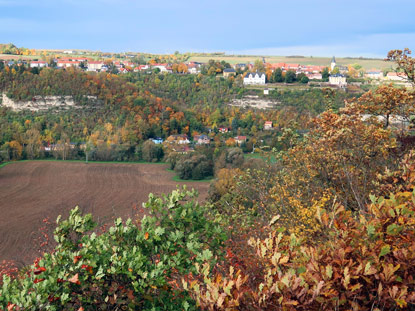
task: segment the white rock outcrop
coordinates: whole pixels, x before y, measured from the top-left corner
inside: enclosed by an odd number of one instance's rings
[[[73,99],[73,96],[35,96],[32,100],[28,101],[17,101],[10,99],[4,92],[2,95],[2,101],[1,105],[6,107],[10,107],[12,110],[17,111],[28,110],[32,111],[47,110],[51,108],[65,109],[74,108],[80,108]],[[87,96],[88,100],[97,100],[97,96]]]

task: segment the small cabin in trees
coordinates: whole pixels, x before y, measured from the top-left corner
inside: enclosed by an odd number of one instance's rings
[[[170,143],[181,144],[189,144],[190,142],[187,136],[188,135],[182,134],[180,135],[171,135],[165,140]]]
[[[240,145],[246,142],[247,141],[247,137],[245,136],[237,136],[233,139],[235,139],[236,144]]]
[[[210,143],[210,139],[207,135],[201,134],[203,135],[195,135],[194,137],[194,141],[197,145],[201,145],[205,144],[205,145]]]
[[[273,122],[271,121],[266,121],[264,125],[264,130],[271,130],[273,127]]]
[[[159,137],[155,138],[151,138],[150,140],[154,142],[156,144],[162,144],[163,143],[163,139]]]
[[[226,77],[227,79],[227,77],[236,75],[236,70],[232,68],[225,68],[223,71],[223,77]]]

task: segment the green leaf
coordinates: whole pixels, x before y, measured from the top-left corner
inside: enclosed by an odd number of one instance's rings
[[[164,234],[165,230],[164,228],[158,227],[157,227],[155,231],[155,235],[158,236],[162,236],[160,235]]]
[[[122,223],[122,219],[121,218],[117,218],[115,222],[116,227],[117,226],[120,226]]]
[[[100,266],[95,276],[97,279],[100,279],[105,275],[103,271],[103,268]]]
[[[333,270],[331,265],[327,265],[329,266],[326,266],[326,274],[328,278],[329,279],[331,279],[332,278]]]
[[[376,230],[374,226],[373,225],[369,225],[367,228],[367,233],[370,237],[371,236],[375,233]]]
[[[403,230],[403,226],[400,226],[396,224],[392,224],[388,226],[386,230],[388,235],[392,235],[393,236],[398,234]]]
[[[301,268],[300,266],[297,270],[297,273],[300,274],[304,273],[308,270],[303,266]]]
[[[382,247],[379,255],[379,258],[386,255],[390,253],[390,246],[388,245],[386,245]]]
[[[205,249],[202,253],[201,258],[200,256],[200,260],[205,261],[209,260],[213,255],[213,254],[209,249]]]

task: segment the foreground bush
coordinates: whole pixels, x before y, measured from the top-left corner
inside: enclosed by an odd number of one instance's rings
[[[322,236],[319,242],[304,242],[293,235],[284,234],[281,230],[275,230],[265,239],[250,240],[250,244],[256,249],[257,261],[262,263],[265,267],[261,275],[247,275],[232,266],[228,273],[211,276],[209,263],[197,267],[201,277],[192,282],[183,282],[191,290],[193,296],[204,310],[381,310],[414,309],[415,302],[415,193],[403,191],[390,196],[389,199],[372,197],[372,203],[367,206],[368,212],[357,217],[341,206],[331,211],[319,210],[318,217],[326,236]],[[251,280],[260,278],[262,283],[256,287],[250,286]]]
[[[63,221],[58,218],[58,226],[55,231],[56,249],[51,253],[45,255],[14,279],[9,276],[4,276],[0,290],[0,310],[53,310],[194,310],[194,303],[186,293],[180,290],[177,281],[192,272],[196,273],[195,263],[207,261],[213,264],[223,242],[224,236],[219,226],[205,219],[205,209],[194,201],[195,192],[183,191],[174,191],[169,195],[159,199],[151,195],[145,206],[149,211],[150,216],[144,216],[139,227],[130,219],[123,223],[119,218],[104,234],[88,233],[96,227],[91,215],[82,216],[78,208],[72,210],[68,219]]]

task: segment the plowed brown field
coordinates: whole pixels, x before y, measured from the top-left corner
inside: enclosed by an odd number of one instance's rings
[[[42,225],[42,220],[47,216],[54,222],[59,214],[66,217],[70,209],[79,206],[83,212],[92,213],[95,219],[102,223],[107,223],[120,216],[125,218],[135,213],[134,206],[141,207],[141,203],[147,201],[149,193],[160,194],[169,192],[185,182],[177,182],[172,180],[174,173],[166,171],[167,165],[158,164],[96,163],[37,161],[28,161],[9,164],[0,169],[0,260],[13,260],[21,264],[29,263],[36,254],[33,240]],[[187,187],[196,189],[200,192],[199,200],[203,201],[206,197],[209,183],[203,182],[190,182]]]

